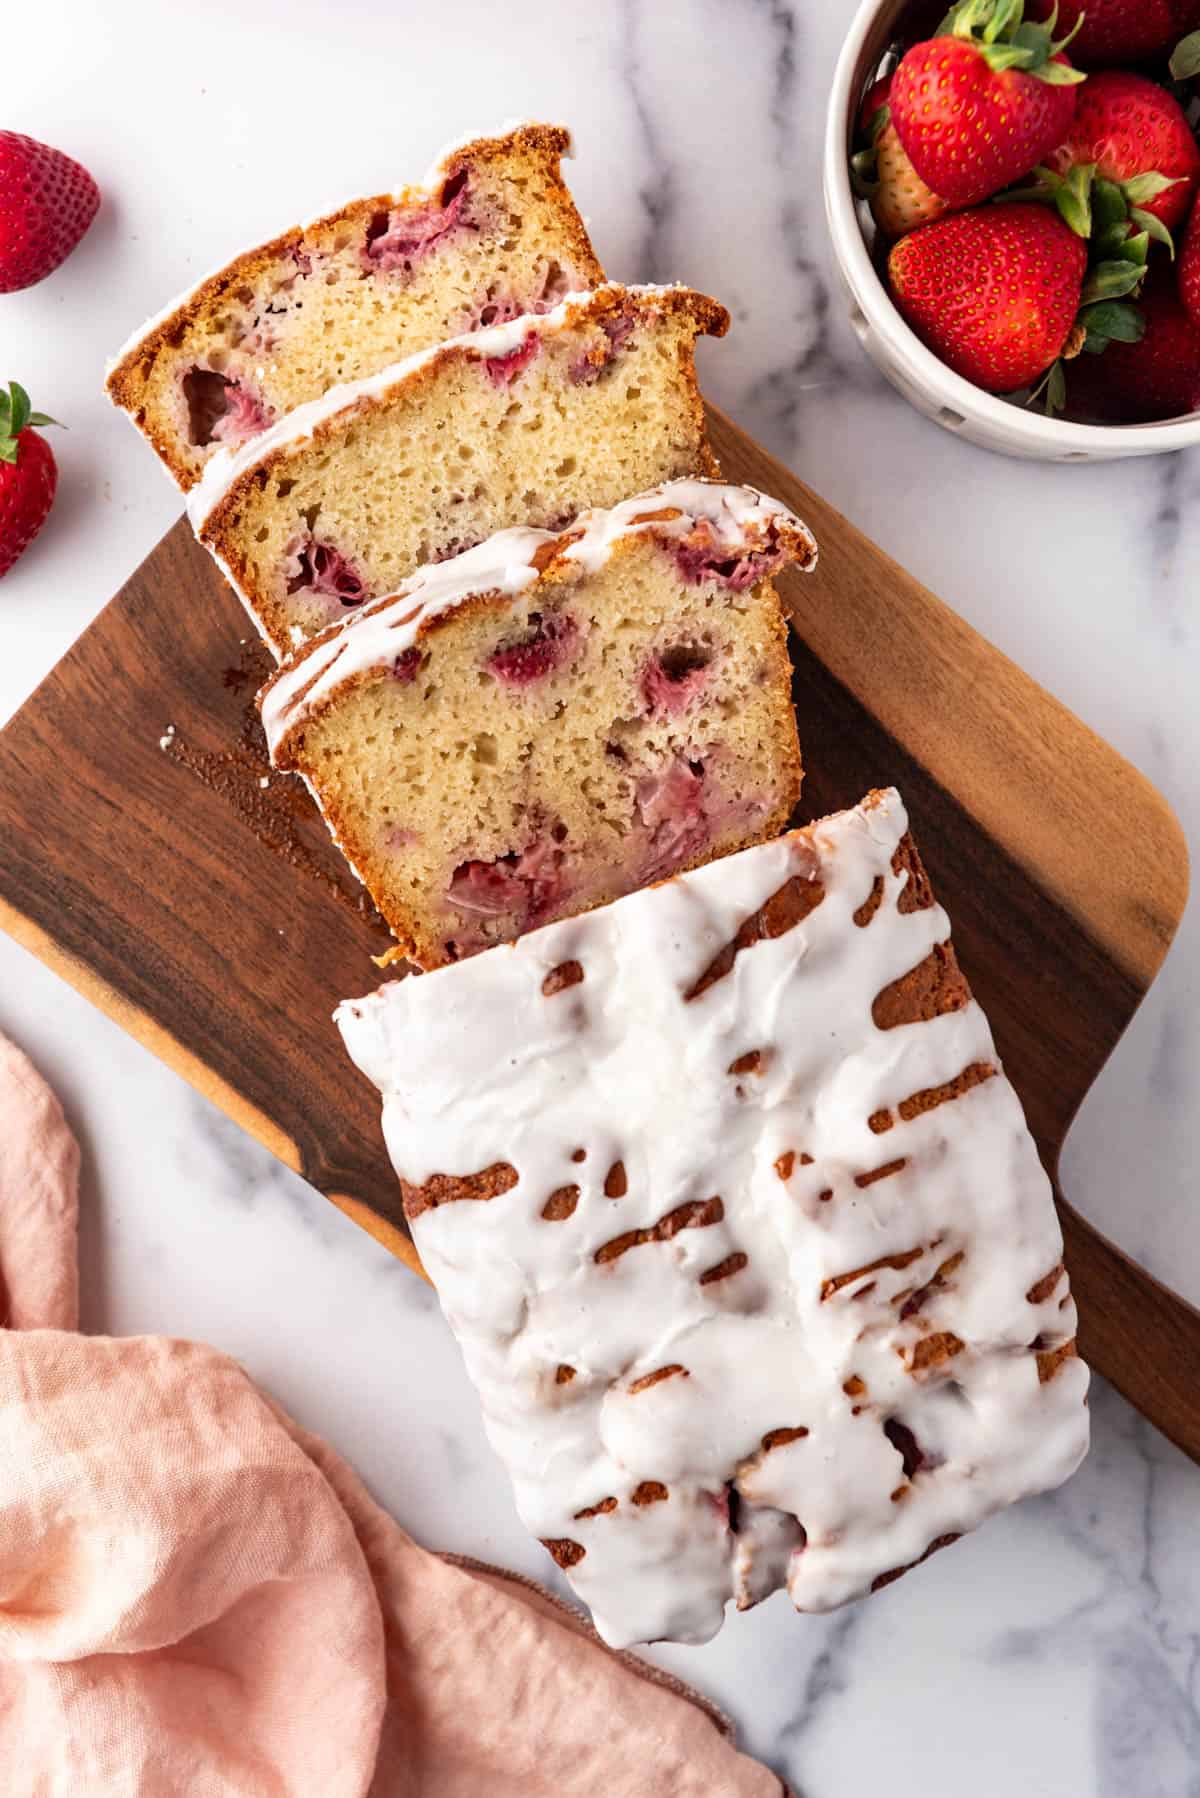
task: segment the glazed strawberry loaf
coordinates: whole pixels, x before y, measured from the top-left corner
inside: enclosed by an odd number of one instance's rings
[[[497,137],[469,141],[444,154],[421,186],[358,200],[239,257],[180,298],[136,334],[109,368],[108,393],[130,415],[182,488],[191,488],[214,452],[249,440],[301,403],[317,398],[333,385],[367,376],[445,338],[555,306],[567,293],[594,286],[605,278],[559,170],[560,157],[570,149],[569,133],[558,127],[528,123]]]
[[[280,654],[369,597],[391,592],[420,565],[454,555],[509,525],[559,529],[585,507],[612,504],[663,479],[717,472],[708,444],[692,356],[697,333],[724,334],[729,316],[715,301],[686,289],[607,286],[566,300],[552,312],[463,336],[302,407],[237,454],[214,458],[189,498],[189,512],[200,539],[215,554],[267,639]]]
[[[780,831],[797,803],[801,776],[784,619],[770,575],[787,562],[810,569],[817,553],[807,529],[781,505],[748,489],[692,480],[663,485],[606,511],[587,512],[561,535],[524,528],[503,532],[460,556],[418,572],[394,595],[370,604],[314,638],[285,663],[259,697],[273,763],[304,774],[337,838],[407,955],[433,968]]]
[[[1074,1351],[1076,1319],[1049,1182],[981,1010],[971,997],[894,791],[849,811],[431,975],[394,982],[336,1014],[348,1051],[384,1096],[384,1129],[415,1240],[479,1392],[489,1437],[512,1476],[519,1513],[561,1566],[609,1644],[710,1638],[730,1601],[745,1609],[782,1586],[800,1611],[825,1611],[877,1589],[1011,1502],[1064,1481],[1087,1450],[1087,1370]]]

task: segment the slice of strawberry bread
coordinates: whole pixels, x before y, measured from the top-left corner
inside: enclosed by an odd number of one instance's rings
[[[128,412],[183,489],[194,485],[214,452],[247,441],[290,410],[340,382],[361,378],[448,337],[554,306],[569,292],[591,287],[605,279],[558,166],[571,140],[563,127],[525,123],[497,137],[472,140],[444,153],[421,186],[360,199],[238,257],[173,303],[134,336],[111,365],[106,386],[115,403]]]
[[[707,443],[692,354],[697,333],[724,334],[729,316],[716,302],[684,288],[607,287],[569,298],[551,312],[459,337],[301,408],[243,450],[213,459],[189,499],[189,512],[200,539],[220,562],[266,639],[281,655],[365,600],[391,592],[422,564],[446,559],[513,525],[559,530],[586,507],[610,505],[663,479],[718,472]]]
[[[315,637],[278,671],[259,698],[274,765],[305,775],[338,842],[370,891],[406,954],[426,968],[444,964],[779,832],[797,802],[801,777],[784,618],[770,575],[785,563],[811,568],[817,553],[808,529],[779,504],[745,488],[685,479],[585,515],[563,534],[512,529],[443,564],[422,569],[399,590]]]

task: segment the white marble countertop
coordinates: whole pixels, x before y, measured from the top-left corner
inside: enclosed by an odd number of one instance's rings
[[[211,0],[178,12],[152,0],[69,1],[6,16],[7,124],[75,152],[98,177],[106,203],[84,246],[48,283],[0,302],[0,367],[71,428],[55,437],[62,487],[45,535],[1,586],[0,721],[14,711],[181,511],[178,497],[99,390],[104,358],[140,319],[208,267],[323,203],[417,177],[444,140],[521,115],[566,119],[577,134],[571,177],[604,261],[619,278],[686,278],[730,303],[734,332],[702,353],[706,387],[734,416],[1149,774],[1200,837],[1200,453],[1085,470],[1008,463],[953,440],[914,415],[861,358],[832,285],[818,190],[823,97],[854,0],[592,0],[590,5],[462,0],[449,9],[342,0]],[[1007,1515],[882,1596],[830,1619],[796,1618],[782,1596],[730,1624],[709,1648],[658,1652],[735,1716],[744,1741],[810,1798],[959,1798],[1179,1798],[1196,1793],[1200,1758],[1200,1474],[1098,1382],[1092,1458],[1067,1490]],[[0,1023],[54,1080],[85,1146],[84,1317],[90,1330],[191,1334],[231,1350],[307,1426],[332,1438],[418,1539],[547,1576],[546,1557],[522,1533],[430,1291],[8,938],[0,938]],[[1165,972],[1078,1120],[1065,1159],[1065,1189],[1086,1214],[1157,1273],[1200,1302],[1200,1219],[1193,1215],[1200,1125],[1200,927],[1193,911]]]

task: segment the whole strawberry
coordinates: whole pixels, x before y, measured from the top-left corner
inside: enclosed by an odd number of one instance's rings
[[[1180,298],[1186,310],[1196,325],[1200,328],[1200,203],[1193,208],[1180,257],[1178,278]]]
[[[7,394],[0,391],[0,578],[4,575],[38,534],[51,508],[57,484],[57,466],[49,445],[32,427],[49,425],[57,422],[43,414],[31,411],[27,393],[19,384],[13,381]]]
[[[1093,167],[1097,177],[1121,185],[1135,205],[1170,232],[1181,223],[1191,206],[1200,172],[1200,152],[1181,106],[1166,89],[1142,75],[1113,69],[1091,77],[1079,94],[1077,110],[1059,148],[1045,162],[1061,175],[1076,166]]]
[[[888,238],[897,238],[949,212],[948,204],[922,181],[908,158],[891,117],[889,100],[892,77],[888,76],[876,83],[865,98],[860,117],[860,128],[868,148],[852,159],[859,191],[868,198],[877,228]]]
[[[892,249],[888,266],[890,285],[900,311],[922,340],[954,371],[991,393],[1010,393],[1033,385],[1061,354],[1079,312],[1087,259],[1086,245],[1051,208],[1035,203],[1012,203],[946,217],[905,238]]]
[[[1200,328],[1181,304],[1169,274],[1164,271],[1153,277],[1137,303],[1144,325],[1144,334],[1135,342],[1110,342],[1101,356],[1081,356],[1071,367],[1067,382],[1073,409],[1103,422],[1128,423],[1152,422],[1182,416],[1200,409]]]
[[[89,227],[99,205],[99,190],[89,172],[67,155],[26,135],[0,130],[0,293],[17,291],[44,279],[70,254]]]
[[[960,0],[948,16],[941,35],[908,49],[894,73],[890,96],[891,116],[905,151],[920,178],[952,207],[968,207],[991,197],[1034,169],[1064,140],[1076,110],[1076,86],[1086,78],[1061,55],[1063,45],[1053,39],[1053,24],[1024,23],[1022,0]]]
[[[1078,28],[1072,43],[1072,58],[1085,68],[1143,61],[1171,48],[1179,37],[1200,24],[1200,0],[1057,0],[1058,25],[1067,30]],[[1035,17],[1047,21],[1054,10],[1055,0],[1032,0],[1031,11]]]

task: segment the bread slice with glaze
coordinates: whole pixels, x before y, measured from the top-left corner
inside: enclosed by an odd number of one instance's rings
[[[337,383],[358,379],[451,336],[555,306],[567,293],[596,285],[605,278],[560,170],[560,158],[570,152],[570,135],[561,127],[532,123],[456,146],[442,155],[421,185],[357,200],[237,257],[177,300],[136,334],[115,359],[107,378],[108,392],[146,437],[180,486],[189,490],[217,450],[238,445]]]
[[[444,964],[779,832],[797,803],[801,777],[784,617],[770,575],[786,562],[813,565],[816,545],[798,518],[749,489],[691,480],[664,485],[608,510],[584,514],[562,535],[517,528],[411,578],[402,588],[314,638],[278,671],[259,698],[274,765],[304,774],[336,837],[407,953],[426,968]]]
[[[568,299],[551,311],[457,338],[300,408],[241,451],[212,460],[189,498],[189,512],[200,539],[218,559],[266,639],[280,656],[369,598],[392,592],[422,564],[446,559],[511,526],[560,530],[585,508],[609,505],[666,479],[716,473],[693,366],[697,334],[723,335],[729,316],[716,301],[681,287],[625,287],[613,284]]]

